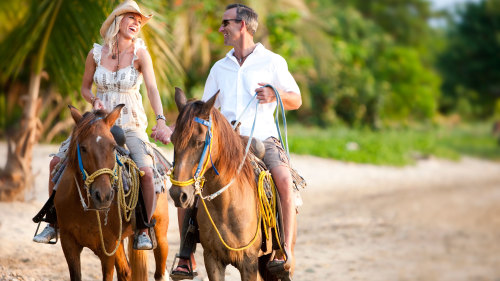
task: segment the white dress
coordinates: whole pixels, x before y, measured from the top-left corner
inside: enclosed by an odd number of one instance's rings
[[[142,97],[139,91],[143,79],[142,75],[134,66],[134,62],[137,58],[137,51],[141,48],[146,48],[143,40],[139,38],[135,40],[134,49],[134,56],[131,64],[116,71],[108,69],[101,65],[102,46],[94,42],[93,51],[94,60],[97,66],[93,78],[93,80],[97,87],[97,91],[96,95],[104,104],[105,109],[111,111],[117,104],[125,104],[125,107],[122,109],[120,117],[116,120],[115,125],[119,126],[126,132],[131,130],[144,132],[147,128],[147,119],[142,101]]]

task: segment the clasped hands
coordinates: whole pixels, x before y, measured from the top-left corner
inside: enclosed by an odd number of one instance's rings
[[[170,138],[173,132],[173,130],[168,126],[166,124],[164,120],[160,119],[157,123],[152,129],[151,137],[157,141],[161,141],[163,144],[167,144],[171,142]]]

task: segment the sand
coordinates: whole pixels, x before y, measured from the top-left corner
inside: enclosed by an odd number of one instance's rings
[[[306,156],[292,155],[293,164],[308,181],[308,187],[301,192],[304,203],[298,216],[298,237],[296,247],[296,272],[293,280],[305,281],[330,280],[454,280],[500,280],[500,163],[465,157],[458,162],[432,158],[418,161],[416,165],[401,168],[354,164]],[[0,201],[0,280],[69,280],[69,275],[60,244],[48,245],[33,243],[32,238],[37,226],[30,220],[47,199],[47,190],[49,154],[56,151],[58,147],[51,145],[37,145],[34,152],[33,170],[36,175],[36,184],[25,202],[6,203]],[[82,254],[82,280],[101,280],[100,263],[90,250],[85,249]],[[170,249],[167,267],[169,271],[179,244],[179,240],[175,207],[170,203],[170,223],[168,237]],[[208,280],[203,266],[201,245],[196,254],[200,276],[195,280]],[[225,280],[240,280],[238,272],[229,265]],[[0,155],[6,155],[6,143],[0,143]],[[150,252],[150,275],[153,280],[153,256]],[[5,157],[0,157],[0,165],[4,165]]]

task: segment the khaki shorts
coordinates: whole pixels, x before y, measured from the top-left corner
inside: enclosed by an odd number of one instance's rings
[[[146,132],[130,131],[125,132],[126,138],[126,145],[129,151],[131,157],[139,168],[148,167],[153,168],[153,161],[154,153],[149,146],[149,139]]]
[[[265,148],[265,154],[263,160],[269,171],[275,167],[280,166],[285,166],[290,168],[289,160],[284,149],[283,149],[279,140],[273,137],[270,137],[263,141]]]

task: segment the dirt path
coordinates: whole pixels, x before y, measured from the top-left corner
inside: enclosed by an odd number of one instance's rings
[[[292,156],[293,164],[304,176],[310,185],[302,193],[304,204],[298,217],[299,225],[296,249],[297,260],[295,280],[303,281],[332,280],[485,280],[500,281],[500,184],[500,164],[468,158],[455,162],[433,159],[420,161],[417,165],[403,168],[383,167],[345,163],[306,156]],[[29,200],[23,203],[0,203],[0,280],[70,280],[60,244],[54,246],[43,245],[30,242],[36,227],[30,220],[46,199],[48,153],[55,151],[56,147],[43,145],[36,147],[33,170],[39,173],[36,180],[37,184]],[[97,258],[88,250],[84,250],[82,257],[83,280],[101,280],[100,266]],[[167,266],[169,270],[179,243],[177,226],[171,223],[169,231],[170,252]],[[206,280],[200,250],[196,254],[198,258],[200,277],[196,280]],[[240,280],[235,268],[229,267],[226,280]],[[170,205],[171,222],[176,221],[175,209]],[[5,155],[5,144],[0,142],[0,155]],[[153,257],[150,253],[150,269],[152,277]]]

